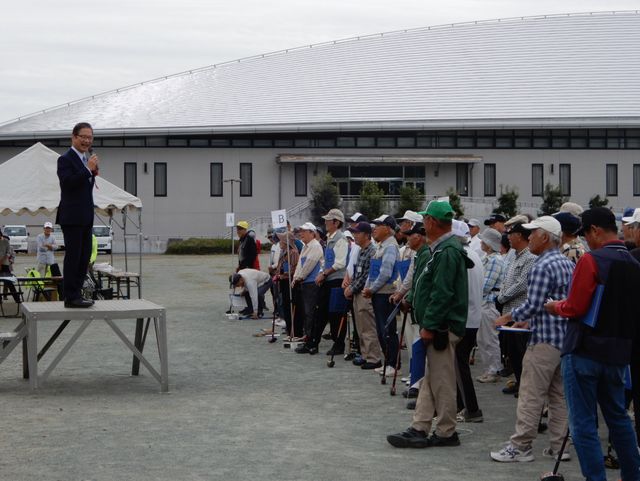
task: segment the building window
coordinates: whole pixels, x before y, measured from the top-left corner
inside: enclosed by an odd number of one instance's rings
[[[133,195],[137,197],[137,163],[133,162],[124,162],[124,190]]]
[[[248,197],[252,196],[252,163],[240,163],[240,177],[241,181],[240,190],[240,197]]]
[[[544,183],[543,172],[543,164],[536,163],[538,164],[532,164],[532,196],[543,196]]]
[[[562,196],[571,196],[571,164],[559,164],[559,183]]]
[[[489,163],[484,165],[484,197],[492,197],[496,196],[496,163]]]
[[[618,164],[606,164],[606,196],[618,196]]]
[[[457,163],[456,166],[456,192],[461,196],[469,196],[468,181],[469,181],[468,174],[468,164],[464,163]]]
[[[640,164],[634,164],[633,167],[633,195],[636,196],[640,196]]]
[[[167,197],[167,163],[154,163],[154,197]]]
[[[307,164],[303,163],[295,163],[295,196],[307,196]]]
[[[210,163],[210,197],[219,197],[223,196],[223,163]]]

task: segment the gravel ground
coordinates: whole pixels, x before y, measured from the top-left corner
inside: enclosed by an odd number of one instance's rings
[[[150,256],[143,258],[143,297],[166,307],[168,320],[170,393],[161,395],[157,382],[142,368],[140,377],[130,377],[131,354],[106,324],[93,323],[84,333],[41,389],[32,393],[22,375],[20,348],[15,350],[0,368],[0,394],[4,408],[4,427],[0,442],[0,480],[273,480],[403,480],[426,479],[448,481],[536,480],[554,464],[540,455],[548,444],[547,435],[540,435],[534,446],[536,461],[529,463],[501,464],[490,461],[489,451],[500,447],[512,433],[517,399],[501,394],[502,384],[476,385],[485,420],[482,424],[460,424],[458,430],[463,444],[457,448],[434,448],[427,450],[399,450],[388,445],[384,436],[407,428],[412,415],[401,396],[392,397],[373,372],[364,372],[339,358],[334,369],[327,369],[326,355],[298,355],[283,348],[281,340],[273,344],[251,335],[271,323],[267,320],[229,321],[223,313],[228,307],[230,256]],[[576,457],[560,467],[567,481],[581,480]],[[73,331],[71,324],[54,349],[41,360],[45,366]],[[151,332],[145,351],[152,363],[157,362],[154,337]],[[12,330],[18,319],[0,319],[0,331]],[[33,257],[19,256],[18,271],[36,262]],[[39,327],[41,345],[55,325]],[[133,322],[119,321],[126,334],[133,336]],[[618,472],[609,472],[609,480],[618,480]],[[114,265],[123,266],[122,258],[117,257]],[[322,350],[331,347],[324,341]]]

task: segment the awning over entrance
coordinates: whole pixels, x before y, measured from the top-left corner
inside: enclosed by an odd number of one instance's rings
[[[279,163],[381,163],[400,163],[404,164],[419,163],[479,163],[483,161],[483,157],[479,155],[467,154],[439,155],[344,155],[309,154],[279,154],[275,160]]]

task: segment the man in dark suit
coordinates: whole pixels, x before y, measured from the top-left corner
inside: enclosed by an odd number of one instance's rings
[[[65,240],[64,275],[64,287],[65,307],[81,308],[91,306],[94,301],[84,299],[81,294],[81,289],[87,272],[92,244],[92,228],[94,217],[93,189],[95,184],[95,177],[98,173],[98,156],[92,153],[93,129],[89,123],[78,123],[74,128],[72,134],[72,147],[57,160],[57,174],[60,182],[61,192],[61,200],[57,211],[56,222],[61,226]]]

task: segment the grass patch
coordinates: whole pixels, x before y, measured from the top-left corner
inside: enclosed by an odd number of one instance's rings
[[[165,254],[176,255],[200,255],[223,254],[230,254],[231,250],[231,239],[207,238],[189,238],[187,239],[169,239]],[[262,243],[262,251],[269,251],[271,247],[271,243]],[[237,239],[234,243],[234,252],[237,252],[238,246]]]

